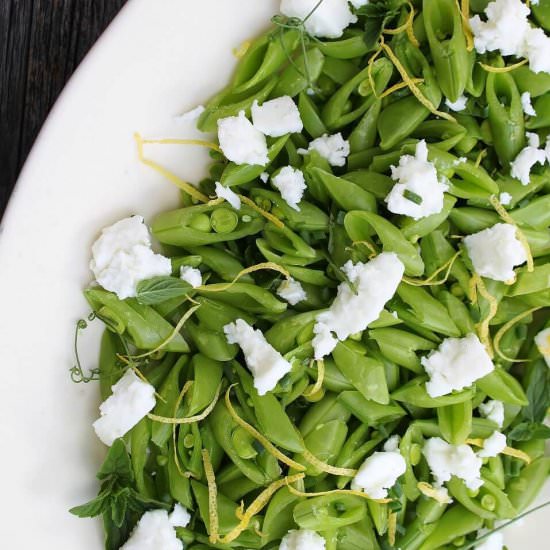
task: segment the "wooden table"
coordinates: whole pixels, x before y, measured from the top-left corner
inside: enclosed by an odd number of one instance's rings
[[[127,0],[0,0],[0,218],[5,208],[14,183],[33,143],[48,113],[69,77],[93,44]]]

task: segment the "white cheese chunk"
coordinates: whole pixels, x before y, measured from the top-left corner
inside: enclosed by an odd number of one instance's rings
[[[141,216],[133,216],[121,220],[110,226],[103,229],[101,235],[92,246],[92,259],[90,263],[90,268],[94,274],[96,280],[104,289],[114,292],[121,299],[136,296],[136,287],[140,281],[157,276],[171,275],[171,260],[159,254],[155,254],[151,248],[151,240],[149,231]]]
[[[523,264],[527,259],[526,251],[521,242],[516,235],[516,229],[512,224],[500,223],[464,238],[464,243],[475,270],[480,275],[498,281],[509,281],[515,279],[514,267]]]
[[[346,160],[350,153],[350,145],[348,141],[344,139],[341,133],[333,135],[326,134],[310,142],[308,150],[301,149],[297,150],[299,154],[306,154],[311,151],[315,151],[319,153],[319,155],[327,160],[331,166],[342,167],[346,164]]]
[[[490,400],[485,403],[480,404],[478,408],[481,415],[486,418],[496,423],[498,427],[502,428],[504,421],[504,404],[500,401],[494,400]]]
[[[422,358],[421,362],[431,379],[426,384],[426,389],[431,398],[449,394],[453,391],[458,391],[468,387],[476,381],[493,371],[494,366],[486,350],[476,335],[472,333],[463,338],[446,338],[437,349],[427,356]]]
[[[477,454],[479,457],[484,458],[496,457],[499,454],[506,448],[507,444],[507,440],[505,435],[500,432],[495,431],[491,436],[483,441],[483,447]]]
[[[472,490],[476,490],[484,483],[480,476],[480,471],[482,464],[482,459],[475,454],[471,447],[465,444],[459,445],[452,445],[438,437],[434,437],[427,440],[424,445],[423,452],[431,471],[437,485],[441,486],[446,482],[450,480],[453,475],[463,480],[467,487]]]
[[[100,406],[100,418],[94,422],[93,426],[97,435],[105,445],[111,446],[116,439],[122,437],[148,413],[155,407],[155,388],[142,380],[129,368],[124,375],[112,388],[112,394]]]
[[[544,164],[547,159],[545,150],[539,149],[540,141],[537,134],[528,132],[527,135],[528,141],[528,145],[522,149],[518,155],[511,164],[511,173],[512,177],[519,179],[523,185],[528,185],[530,181],[530,173],[532,169],[537,163]]]
[[[349,260],[342,268],[355,290],[346,282],[340,284],[337,291],[337,296],[328,310],[321,313],[316,317],[313,344],[316,359],[320,359],[332,351],[336,345],[338,340],[343,341],[351,335],[365,330],[369,324],[378,318],[387,301],[393,297],[401,281],[404,271],[404,265],[395,253],[385,252],[379,255],[368,263],[359,262],[355,265]],[[337,338],[333,337],[331,333],[335,333]]]
[[[224,330],[228,343],[232,344],[236,343],[240,346],[244,354],[247,365],[254,378],[254,386],[260,395],[264,395],[269,391],[273,390],[280,379],[291,370],[291,366],[289,362],[284,359],[280,353],[269,344],[260,330],[256,330],[242,319],[237,320],[224,326]]]
[[[454,102],[452,102],[448,99],[445,100],[445,104],[446,104],[448,108],[456,112],[459,112],[464,111],[467,105],[468,98],[463,94]]]
[[[481,542],[475,546],[475,550],[503,550],[504,546],[504,537],[502,532],[498,532],[493,533]],[[484,530],[477,533],[478,538],[486,534]]]
[[[265,172],[262,172],[260,175],[260,179],[263,183],[267,183],[270,177],[269,173]]]
[[[282,539],[278,550],[325,550],[325,539],[320,535],[314,531],[305,529],[298,530],[290,530]]]
[[[398,435],[393,435],[386,441],[383,447],[384,451],[392,452],[397,451],[398,451],[400,442],[400,436]]]
[[[447,185],[438,179],[438,175],[434,164],[428,161],[428,151],[426,143],[423,139],[416,145],[416,156],[406,155],[401,156],[398,166],[391,166],[392,178],[397,182],[385,199],[389,212],[410,216],[414,219],[419,219],[442,211],[444,203],[444,193],[447,189]],[[419,197],[417,201],[411,199],[415,196]],[[408,193],[413,196],[407,197]]]
[[[169,520],[170,524],[174,527],[185,527],[190,523],[191,517],[189,511],[178,503],[176,503],[172,512],[169,516]]]
[[[200,105],[195,108],[191,110],[176,117],[176,120],[180,122],[195,122],[201,115],[205,111],[205,107],[202,105]]]
[[[188,266],[181,266],[180,271],[180,278],[189,284],[194,288],[199,288],[202,284],[202,275],[199,269]]]
[[[502,192],[499,196],[499,201],[503,206],[507,206],[511,203],[513,198],[512,195],[506,192]]]
[[[406,463],[401,454],[397,451],[385,451],[383,452],[376,452],[367,458],[360,467],[352,482],[352,488],[363,490],[370,498],[377,499],[387,498],[388,490],[394,486],[398,478],[406,472]]]
[[[217,198],[221,198],[227,201],[234,209],[239,210],[241,206],[241,200],[239,196],[230,188],[223,185],[219,182],[215,182],[215,191]]]
[[[523,110],[526,115],[532,116],[536,116],[536,112],[532,104],[531,98],[531,94],[527,91],[521,94],[521,101]]]
[[[525,48],[527,52],[526,56],[529,60],[529,67],[533,72],[537,73],[541,72],[550,73],[550,39],[541,28],[529,28],[526,34]]]
[[[307,299],[307,294],[300,283],[292,278],[287,279],[280,284],[277,290],[277,294],[291,305],[295,305],[298,303]]]
[[[183,550],[183,542],[177,538],[175,530],[170,521],[168,514],[165,510],[155,510],[144,513],[131,535],[129,539],[121,548],[121,550]]]
[[[282,197],[290,207],[297,211],[300,211],[299,202],[300,202],[307,187],[305,181],[303,173],[301,171],[290,166],[286,166],[281,169],[276,176],[272,178],[272,183],[275,188],[278,189]]]
[[[244,111],[241,111],[238,116],[229,117],[218,120],[218,136],[220,147],[227,159],[239,165],[245,164],[265,166],[269,163],[267,143],[265,135],[254,127],[250,121],[246,118]]]
[[[298,107],[290,96],[283,96],[263,103],[260,107],[257,101],[254,101],[252,108],[252,118],[255,128],[268,136],[275,137],[279,137],[291,133],[298,133],[302,131],[303,125]]]
[[[282,0],[280,9],[282,13],[288,17],[294,17],[303,20],[307,19],[305,22],[306,31],[312,36],[329,38],[337,38],[341,36],[346,28],[352,23],[357,21],[357,17],[352,13],[347,0],[325,0],[317,7],[319,0]]]
[[[535,338],[535,343],[540,353],[541,353],[550,368],[550,328],[546,328],[538,333]]]

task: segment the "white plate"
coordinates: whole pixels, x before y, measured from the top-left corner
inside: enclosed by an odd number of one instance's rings
[[[175,116],[201,103],[226,83],[235,63],[231,50],[266,27],[278,4],[277,0],[131,0],[82,64],[53,110],[27,162],[3,220],[0,244],[0,363],[2,367],[0,410],[1,471],[0,546],[14,549],[99,550],[102,546],[99,522],[75,519],[66,510],[95,495],[97,487],[93,477],[104,453],[90,426],[97,413],[97,387],[71,384],[68,370],[73,361],[72,342],[75,322],[88,311],[80,290],[89,283],[89,248],[99,228],[131,213],[141,213],[147,218],[176,204],[177,192],[156,174],[138,163],[132,135],[136,130],[150,137],[195,137],[190,125],[175,121]],[[167,163],[183,177],[195,182],[203,175],[207,157],[203,150],[186,147],[150,148],[151,154]],[[528,520],[518,538],[509,536],[511,550],[547,548],[549,511]],[[83,338],[84,363],[94,367],[97,345],[94,328]]]

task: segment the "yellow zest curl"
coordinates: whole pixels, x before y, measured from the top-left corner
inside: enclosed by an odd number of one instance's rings
[[[478,168],[483,160],[487,155],[487,150],[486,148],[482,150],[481,150],[477,156],[475,163],[475,167]]]
[[[388,543],[392,548],[395,544],[397,528],[397,514],[388,509]]]
[[[285,227],[284,223],[275,216],[261,208],[252,200],[248,197],[239,194],[238,196],[242,202],[257,212],[280,229],[282,229]]]
[[[479,334],[480,341],[485,345],[487,352],[491,358],[494,356],[489,329],[490,321],[496,316],[498,309],[498,301],[487,290],[483,279],[476,273],[472,278],[475,282],[479,295],[483,297],[489,304],[489,311],[484,319],[479,322],[477,326]]]
[[[436,500],[440,504],[448,504],[452,502],[452,499],[448,495],[444,496],[436,489],[430,484],[426,482],[418,482],[417,487],[420,492],[427,497]]]
[[[254,427],[249,424],[238,415],[232,405],[230,397],[230,392],[233,386],[230,386],[225,394],[225,403],[229,413],[235,422],[253,437],[260,442],[267,452],[291,468],[300,471],[304,471],[306,468],[301,464],[289,458],[272,444],[267,438],[258,432]]]
[[[312,396],[321,391],[324,379],[325,372],[325,368],[324,361],[320,358],[317,362],[318,369],[317,372],[317,379],[315,383],[309,392],[303,394],[307,397]]]
[[[141,139],[142,144],[158,144],[187,145],[193,145],[205,147],[216,151],[220,153],[224,153],[223,152],[220,147],[214,143],[203,140],[193,139],[163,138],[165,139]]]
[[[521,61],[512,65],[507,66],[503,67],[496,67],[479,62],[480,66],[486,71],[492,73],[505,73],[510,72],[528,63],[527,58]]]
[[[500,357],[506,361],[515,363],[516,362],[525,362],[529,359],[515,359],[508,357],[501,351],[500,346],[500,342],[503,337],[513,326],[524,318],[528,316],[542,308],[543,307],[536,307],[528,310],[516,316],[502,326],[497,332],[494,339],[494,348],[496,352]]]
[[[434,272],[431,276],[424,280],[419,279],[415,279],[404,276],[403,281],[408,284],[414,286],[436,286],[441,285],[446,283],[450,275],[453,266],[456,260],[460,255],[462,251],[458,251],[458,252]],[[439,274],[446,270],[444,278],[435,282],[434,280]]]
[[[317,492],[307,492],[301,491],[290,485],[288,485],[288,490],[296,496],[303,497],[307,498],[340,494],[341,495],[350,495],[357,496],[361,498],[382,504],[388,503],[392,501],[391,499],[373,499],[366,493],[362,491],[357,490],[345,489],[336,489],[327,491]]]
[[[467,48],[468,53],[474,50],[474,43],[473,36],[469,20],[470,11],[469,0],[461,0],[459,4],[459,0],[456,0],[457,7],[459,11],[461,17],[463,30],[466,40]]]
[[[372,73],[374,62],[377,58],[382,52],[382,48],[380,46],[370,58],[368,62],[368,80],[370,84],[372,91],[373,95],[378,98],[376,91],[376,87],[374,79]]]
[[[524,248],[527,258],[527,272],[534,272],[534,262],[530,247],[526,237],[512,217],[499,201],[497,197],[493,195],[489,198],[491,204],[502,219],[502,220],[516,228],[516,236]]]
[[[202,454],[203,464],[207,481],[208,489],[209,524],[209,539],[212,544],[216,544],[220,538],[219,535],[219,524],[217,506],[217,487],[214,472],[210,458],[209,453],[207,449],[202,449]]]
[[[181,467],[177,450],[176,431],[176,424],[174,423],[172,431],[172,436],[174,455],[174,459],[176,467],[179,473],[183,477],[188,477]],[[188,380],[184,385],[181,391],[174,407],[173,416],[176,417],[178,410],[183,398],[192,386],[193,382]]]
[[[408,84],[405,82],[401,82],[392,86],[384,91],[381,95],[377,96],[379,100],[382,99],[401,89],[408,87]],[[424,78],[411,78],[411,82],[415,84],[420,84],[424,83]]]
[[[420,103],[436,116],[443,118],[452,122],[456,122],[455,118],[449,114],[438,110],[433,104],[420,90],[408,74],[405,68],[401,63],[391,48],[381,38],[380,46],[394,65],[400,74],[402,79],[408,86],[412,93]]]
[[[365,240],[361,241],[356,241],[352,242],[352,247],[362,245],[366,247],[367,247],[371,254],[370,253],[369,259],[371,259],[377,256],[378,252],[375,246],[371,243],[368,241]]]
[[[349,476],[353,477],[357,474],[357,470],[348,468],[342,468],[330,465],[322,461],[316,457],[309,451],[306,448],[301,454],[307,462],[318,469],[322,471],[333,475],[342,476]]]
[[[524,461],[526,464],[530,464],[532,460],[530,456],[526,453],[520,450],[507,446],[501,453]],[[480,438],[474,439],[467,439],[466,444],[484,448],[484,440]]]
[[[284,486],[304,478],[305,474],[301,473],[295,475],[289,476],[274,482],[259,494],[245,511],[240,513],[241,518],[239,524],[226,535],[216,539],[223,544],[228,544],[235,540],[243,531],[247,529],[252,518],[262,510],[268,503],[275,492]]]
[[[413,26],[415,14],[415,10],[411,2],[407,2],[408,6],[410,10],[409,15],[405,23],[398,27],[394,29],[384,29],[384,34],[392,35],[396,35],[401,33],[405,31],[411,44],[418,48],[420,45],[417,39],[414,34],[414,28]]]
[[[233,55],[238,59],[240,59],[244,57],[248,51],[251,45],[251,42],[247,40],[242,43],[239,47],[233,49]]]
[[[202,203],[208,203],[208,197],[202,193],[192,185],[186,182],[159,164],[145,157],[143,149],[144,141],[142,137],[139,133],[135,133],[134,136],[138,150],[138,156],[141,163],[150,167],[193,198]]]

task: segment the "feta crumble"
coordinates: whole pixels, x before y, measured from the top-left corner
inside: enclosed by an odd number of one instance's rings
[[[467,105],[468,98],[463,94],[454,102],[452,102],[447,98],[445,101],[446,106],[453,111],[458,112],[464,111]]]
[[[357,17],[352,13],[347,0],[324,0],[315,10],[319,0],[282,0],[280,9],[282,13],[288,17],[295,17],[302,20],[309,16],[305,23],[305,28],[308,33],[313,36],[327,38],[338,38],[349,25],[357,21]]]
[[[488,537],[477,545],[475,546],[475,550],[502,550],[504,547],[504,535],[500,532],[495,532]],[[486,531],[478,531],[478,538],[486,534]]]
[[[348,141],[344,139],[341,133],[336,133],[338,134],[330,135],[326,134],[310,142],[308,150],[302,149],[297,150],[299,154],[306,154],[311,151],[316,151],[324,158],[328,161],[331,166],[342,167],[346,164],[346,160],[350,153],[350,145]]]
[[[260,179],[263,183],[267,183],[270,177],[268,172],[262,172],[260,175]]]
[[[385,451],[383,452],[376,452],[367,458],[360,467],[352,482],[352,489],[359,489],[364,491],[370,498],[377,499],[387,498],[388,490],[394,486],[398,478],[406,472],[406,462],[402,455],[397,451]]]
[[[528,132],[527,135],[528,141],[528,145],[522,149],[518,155],[511,164],[511,176],[519,180],[524,185],[528,185],[530,181],[530,173],[533,167],[538,163],[543,164],[546,162],[547,158],[545,150],[539,149],[540,141],[537,134]]]
[[[192,288],[199,288],[202,284],[202,275],[199,269],[188,266],[181,266],[180,271],[180,279],[181,279],[191,285]]]
[[[400,435],[393,435],[386,441],[383,447],[384,451],[390,452],[394,452],[399,450],[400,439]]]
[[[278,550],[325,550],[325,539],[313,530],[302,529],[298,530],[290,530],[282,539]]]
[[[537,73],[541,72],[550,73],[550,39],[541,28],[530,28],[526,35],[526,41],[525,48],[527,52],[526,56],[529,61],[529,67],[533,72]]]
[[[540,353],[541,353],[550,368],[550,328],[546,328],[537,334],[535,338],[535,343]]]
[[[176,117],[176,120],[180,122],[194,122],[198,120],[198,119],[205,110],[205,107],[202,105],[200,105],[195,108]]]
[[[485,403],[480,404],[478,407],[480,414],[484,417],[494,422],[502,429],[504,422],[504,404],[500,401],[494,400],[490,400]]]
[[[433,398],[449,394],[453,391],[458,391],[468,387],[477,380],[493,371],[494,366],[485,348],[476,335],[472,333],[463,338],[446,338],[435,351],[426,357],[421,358],[421,362],[430,378],[426,385],[427,392]]]
[[[234,209],[239,210],[241,206],[241,201],[239,196],[233,191],[230,188],[223,185],[219,182],[215,182],[215,191],[217,198],[221,198],[228,202]]]
[[[224,326],[224,331],[228,343],[232,344],[236,343],[240,346],[244,354],[247,365],[254,378],[254,386],[257,390],[259,395],[264,395],[269,391],[273,390],[280,379],[291,370],[291,366],[289,362],[284,359],[282,355],[269,344],[260,330],[256,330],[242,319],[237,320]]]
[[[277,290],[277,294],[291,305],[295,305],[298,303],[307,299],[307,294],[300,283],[292,278],[287,279],[280,284]]]
[[[178,503],[176,503],[172,512],[169,516],[169,520],[170,524],[174,527],[186,527],[189,523],[191,519],[189,511]]]
[[[272,184],[280,192],[282,197],[290,207],[297,211],[300,211],[299,202],[300,202],[307,187],[305,181],[304,175],[301,171],[290,166],[287,166],[282,168],[276,176],[272,178]]]
[[[100,406],[100,418],[93,423],[94,430],[101,441],[107,446],[111,446],[116,439],[122,437],[148,413],[155,407],[155,387],[143,381],[134,373],[132,369],[128,369],[124,375],[112,388],[112,394]]]
[[[92,246],[92,259],[90,263],[90,268],[94,274],[97,283],[107,290],[113,292],[121,299],[135,297],[137,284],[143,280],[158,276],[170,275],[172,270],[170,259],[159,254],[155,254],[151,248],[151,240],[149,232],[142,216],[133,216],[121,220],[110,226],[103,229],[101,235]]]
[[[351,335],[365,330],[369,324],[378,318],[387,301],[393,297],[401,281],[404,271],[404,265],[395,253],[383,252],[375,258],[367,263],[358,262],[354,264],[349,260],[342,269],[357,292],[346,282],[340,284],[337,291],[337,296],[328,310],[317,315],[314,331],[313,345],[316,359],[320,359],[331,352],[337,344],[338,340],[343,341]],[[332,335],[333,331],[337,338]]]
[[[144,513],[131,535],[129,539],[121,548],[121,550],[183,550],[183,542],[177,538],[175,530],[169,519],[168,513],[164,510],[152,510]]]
[[[506,192],[502,192],[499,196],[499,201],[503,206],[507,206],[511,203],[513,198],[512,195]]]
[[[395,213],[409,216],[417,220],[442,211],[444,203],[444,193],[447,189],[447,185],[440,181],[434,164],[428,161],[428,149],[425,141],[421,140],[417,143],[415,156],[409,155],[402,155],[397,166],[391,166],[392,179],[398,182],[393,187],[385,200],[389,211]],[[412,200],[415,195],[418,200]]]
[[[273,137],[279,137],[291,133],[297,133],[302,131],[303,125],[298,107],[290,96],[283,96],[263,103],[260,107],[257,101],[254,101],[252,108],[252,118],[254,126],[265,135]]]
[[[478,451],[477,455],[482,458],[486,458],[495,457],[499,454],[506,448],[507,444],[507,440],[505,435],[500,432],[495,431],[490,437],[484,440],[483,448],[479,451]]]
[[[531,98],[531,94],[527,91],[521,94],[521,101],[523,110],[526,115],[531,116],[536,116],[536,112],[532,104]]]
[[[454,476],[462,479],[467,487],[472,490],[478,489],[484,483],[480,476],[480,471],[482,464],[482,459],[475,454],[471,447],[465,444],[459,445],[452,445],[438,437],[434,437],[427,440],[424,445],[423,452],[436,483],[440,487]]]
[[[499,223],[491,227],[464,238],[464,243],[475,270],[480,275],[498,281],[509,281],[515,279],[514,267],[523,264],[527,259],[526,251],[516,235],[516,229],[512,224]]]
[[[255,128],[252,124],[246,117],[244,111],[241,111],[238,116],[229,117],[218,120],[218,136],[220,147],[227,159],[239,165],[245,164],[265,166],[269,163],[267,143],[264,134]]]

